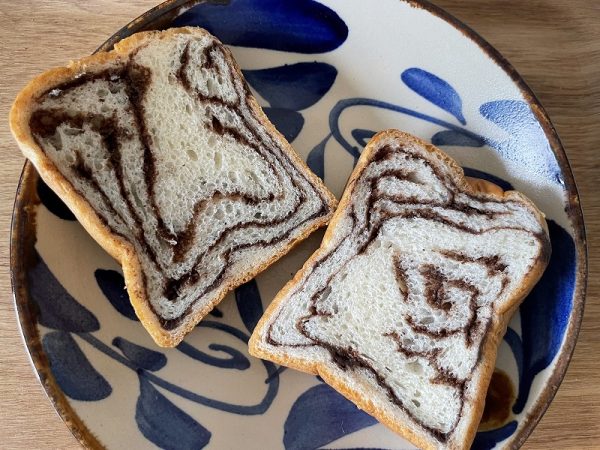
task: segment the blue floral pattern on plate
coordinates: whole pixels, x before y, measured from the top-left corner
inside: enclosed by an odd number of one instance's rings
[[[39,254],[28,275],[30,295],[36,307],[38,324],[43,328],[42,344],[58,386],[69,399],[81,402],[101,402],[114,395],[119,379],[97,364],[97,354],[129,370],[136,380],[137,392],[133,418],[140,434],[148,441],[161,448],[201,448],[214,442],[216,430],[202,420],[198,407],[240,417],[266,415],[282,393],[285,368],[249,357],[244,347],[263,312],[260,282],[253,280],[234,290],[235,307],[218,307],[198,325],[198,330],[216,333],[202,347],[186,340],[171,352],[156,350],[116,333],[108,338],[103,322],[69,292]],[[329,60],[306,60],[305,54],[321,59],[323,54],[342,48],[352,32],[339,11],[312,0],[232,0],[228,3],[203,3],[191,8],[174,20],[172,26],[195,25],[205,27],[225,43],[236,47],[261,49],[286,53],[285,63],[263,68],[241,67],[250,87],[257,93],[270,120],[292,142],[304,131],[309,110],[320,102],[336,87],[340,70]],[[520,164],[532,163],[524,148],[535,146],[544,150],[533,171],[540,177],[561,186],[561,172],[543,130],[526,101],[511,99],[488,99],[474,111],[466,110],[465,94],[440,75],[422,67],[408,66],[395,75],[399,87],[408,89],[405,104],[379,98],[336,95],[328,113],[328,128],[306,155],[307,164],[324,180],[335,167],[328,162],[332,152],[344,152],[354,163],[375,131],[367,125],[349,126],[342,124],[342,116],[353,111],[385,112],[432,126],[431,142],[444,148],[475,152],[491,149],[504,160]],[[551,217],[548,222],[553,252],[547,272],[519,309],[518,320],[512,322],[504,338],[514,361],[517,393],[510,421],[497,429],[477,433],[473,448],[490,449],[513,436],[527,407],[535,377],[551,365],[560,349],[569,320],[576,277],[576,248],[570,233]],[[317,449],[342,440],[347,436],[373,426],[377,422],[324,383],[313,380],[296,395],[286,411],[278,410],[285,415],[280,445],[287,449]],[[231,401],[185,385],[170,369],[183,357],[195,363],[200,374],[207,366],[233,377],[261,369],[261,397],[253,402]],[[125,326],[141,327],[127,296],[120,271],[95,266],[92,276],[116,317],[126,319]],[[46,210],[66,223],[76,219],[63,203],[40,181],[36,190]],[[512,182],[478,167],[465,167],[465,174],[493,181],[504,189],[512,189]],[[496,126],[501,133],[486,134],[470,124],[476,115]],[[435,107],[432,111],[419,108],[417,98]]]

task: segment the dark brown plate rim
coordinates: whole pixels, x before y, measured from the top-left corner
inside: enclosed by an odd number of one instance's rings
[[[564,377],[575,347],[583,315],[588,274],[587,259],[587,244],[582,210],[577,189],[570,165],[557,133],[539,100],[510,63],[490,44],[472,29],[450,14],[426,0],[401,0],[416,8],[424,9],[448,23],[476,44],[502,69],[507,73],[519,89],[545,132],[563,175],[568,199],[567,213],[572,223],[577,254],[577,272],[570,319],[561,350],[552,372],[537,401],[530,410],[524,424],[509,439],[509,448],[520,448],[539,422],[551,403]],[[26,253],[36,240],[32,231],[35,225],[35,212],[33,206],[37,200],[35,189],[38,176],[31,163],[27,160],[22,171],[18,186],[12,215],[10,249],[10,265],[13,296],[21,332],[33,366],[41,383],[59,415],[78,441],[86,448],[100,449],[104,447],[78,416],[56,382],[50,370],[47,358],[43,350],[36,325],[35,308],[31,307],[28,290],[26,271],[28,257]],[[200,2],[196,0],[168,0],[138,17],[109,38],[97,51],[108,50],[118,41],[139,31],[162,28],[178,15],[182,8],[186,9]]]

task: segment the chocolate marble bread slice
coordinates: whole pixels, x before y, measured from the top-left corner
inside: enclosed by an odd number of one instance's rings
[[[461,168],[441,151],[409,135],[393,130],[377,134],[364,150],[321,245],[296,276],[279,293],[256,328],[249,344],[253,355],[320,376],[357,405],[421,448],[469,449],[481,417],[486,391],[494,366],[497,349],[511,315],[542,274],[549,260],[550,248],[544,217],[526,197],[517,192],[486,193],[475,190],[464,177]]]
[[[229,50],[208,32],[197,28],[182,28],[159,32],[143,32],[117,43],[115,50],[72,62],[68,67],[51,70],[36,78],[20,93],[13,106],[10,118],[11,128],[25,156],[31,160],[46,183],[60,195],[90,234],[122,264],[129,295],[138,317],[159,345],[174,346],[223,298],[228,291],[255,276],[319,226],[327,224],[337,201],[274,128],[253,98]]]

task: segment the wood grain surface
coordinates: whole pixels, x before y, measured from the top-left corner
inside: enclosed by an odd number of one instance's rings
[[[524,447],[528,449],[567,449],[600,448],[600,214],[600,0],[437,0],[436,3],[475,29],[511,61],[545,106],[561,138],[572,165],[579,188],[584,211],[590,253],[588,294],[583,324],[574,356],[566,377],[552,405]],[[74,449],[80,447],[53,409],[36,379],[21,340],[13,307],[9,273],[8,235],[15,190],[24,160],[13,141],[8,128],[7,117],[10,105],[18,91],[31,77],[47,68],[90,53],[121,26],[155,5],[154,1],[92,0],[26,0],[18,2],[0,0],[0,201],[1,270],[0,275],[0,449]]]

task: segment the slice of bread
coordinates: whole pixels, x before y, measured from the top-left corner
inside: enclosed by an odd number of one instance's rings
[[[551,252],[544,216],[522,193],[489,189],[485,183],[480,183],[488,193],[476,189],[465,179],[462,169],[442,151],[405,133],[391,130],[377,134],[364,150],[349,181],[339,207],[326,232],[322,245],[275,298],[256,328],[250,342],[250,354],[320,376],[326,382],[383,423],[421,448],[468,449],[476,433],[499,345],[511,315],[542,274]]]
[[[24,155],[31,160],[46,183],[64,200],[90,234],[122,264],[129,297],[140,319],[159,346],[175,346],[231,289],[254,277],[315,229],[329,222],[337,201],[269,121],[250,92],[229,50],[204,29],[181,28],[158,32],[141,32],[119,42],[114,50],[71,62],[67,67],[50,70],[30,82],[17,97],[10,114],[11,129]]]

